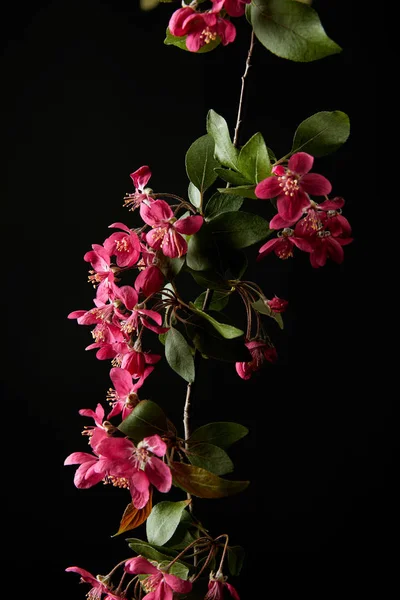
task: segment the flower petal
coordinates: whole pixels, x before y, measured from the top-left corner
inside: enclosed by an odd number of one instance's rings
[[[133,384],[132,377],[128,370],[116,367],[115,367],[110,370],[110,377],[113,383],[114,387],[118,394],[119,398],[126,398],[131,392],[133,388]]]
[[[278,178],[274,175],[267,178],[262,181],[256,186],[255,191],[256,196],[261,199],[270,199],[278,196],[282,191]]]
[[[230,594],[234,600],[240,600],[239,594],[238,593],[236,589],[230,584],[229,583],[225,583],[225,585],[230,593]]]
[[[299,175],[303,175],[309,172],[313,166],[314,158],[313,156],[307,153],[303,152],[298,152],[293,155],[289,160],[288,166],[289,170],[290,170]]]
[[[192,589],[192,582],[184,580],[172,574],[165,573],[164,576],[165,581],[174,591],[182,594],[189,593]]]
[[[137,557],[130,559],[125,562],[124,570],[131,574],[149,574],[156,575],[159,571],[155,566],[150,563],[147,559],[141,556],[137,556]]]
[[[152,457],[146,461],[145,472],[148,477],[150,481],[159,491],[164,493],[168,492],[171,488],[172,484],[172,477],[170,469],[163,461],[156,457]]]
[[[159,435],[155,434],[155,435],[144,438],[143,441],[146,447],[153,453],[160,457],[164,456],[167,450],[167,446],[164,442]]]
[[[183,219],[176,221],[173,226],[177,231],[184,234],[189,235],[195,234],[201,227],[203,223],[203,217],[199,216],[190,216]]]
[[[136,189],[141,191],[146,186],[148,182],[151,177],[151,169],[146,165],[141,167],[134,172],[130,174],[132,180],[135,188]]]
[[[306,192],[312,195],[321,196],[329,194],[332,190],[332,186],[328,179],[321,175],[315,173],[311,173],[303,176],[300,181],[300,187]]]

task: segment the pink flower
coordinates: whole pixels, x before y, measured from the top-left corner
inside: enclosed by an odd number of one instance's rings
[[[203,13],[196,12],[193,8],[186,7],[177,10],[172,16],[169,23],[169,29],[172,35],[180,37],[187,35],[186,44],[189,51],[196,52],[203,46],[220,37],[223,45],[233,42],[236,36],[236,30],[233,24],[212,11]]]
[[[92,332],[92,335],[96,342],[87,346],[85,350],[97,349],[96,358],[100,360],[114,359],[117,355],[127,353],[129,349],[127,342],[123,333],[119,327],[115,325],[105,322],[97,325]]]
[[[210,575],[210,580],[208,584],[208,591],[206,595],[204,600],[223,600],[224,596],[224,590],[226,589],[234,600],[240,600],[240,598],[237,591],[231,584],[227,583],[227,579],[222,573],[218,571],[214,577],[212,571]]]
[[[304,152],[295,153],[289,160],[288,169],[280,165],[273,168],[273,175],[260,182],[255,189],[256,196],[262,199],[268,199],[277,198],[278,215],[287,223],[293,224],[300,218],[304,209],[311,204],[308,194],[319,196],[323,196],[329,194],[332,188],[330,183],[326,178],[319,174],[309,173],[312,167],[314,161],[314,157]]]
[[[131,574],[145,574],[149,576],[141,580],[141,584],[146,594],[142,600],[173,600],[174,592],[182,594],[186,594],[190,592],[192,588],[192,582],[184,580],[174,575],[165,572],[155,566],[142,556],[138,556],[125,562],[125,571]]]
[[[132,411],[138,402],[138,397],[136,391],[139,387],[137,384],[133,384],[132,376],[127,370],[116,367],[113,367],[110,371],[110,377],[115,388],[110,388],[107,394],[107,399],[112,406],[112,410],[107,416],[108,420],[122,412],[122,419],[125,419]]]
[[[104,247],[107,253],[111,256],[116,256],[116,262],[119,267],[131,267],[136,264],[140,256],[140,243],[139,238],[136,232],[130,230],[127,226],[122,223],[114,223],[108,227],[121,229],[125,232],[115,232],[104,241]]]
[[[295,234],[294,230],[289,228],[285,228],[278,235],[278,237],[268,241],[259,250],[259,255],[256,260],[260,260],[273,251],[274,251],[277,256],[282,259],[286,259],[293,256],[293,248],[295,246],[304,251],[311,252],[312,246],[308,240]]]
[[[65,569],[68,572],[75,572],[81,575],[81,582],[89,583],[92,586],[90,591],[87,594],[88,600],[100,600],[103,594],[107,594],[105,600],[120,600],[120,595],[115,595],[107,585],[108,581],[106,577],[102,577],[99,575],[95,577],[87,571],[78,567],[73,566]]]
[[[252,375],[252,374],[260,369],[265,360],[274,363],[277,359],[276,349],[272,346],[267,344],[262,340],[254,340],[245,344],[251,354],[252,360],[248,362],[237,362],[235,365],[237,374],[243,379],[248,380]]]
[[[131,347],[127,346],[121,358],[120,364],[122,368],[127,370],[131,374],[134,379],[138,379],[136,386],[136,390],[140,388],[143,384],[145,379],[149,376],[154,369],[154,365],[161,359],[161,355],[151,354],[152,353],[138,351]]]
[[[170,490],[172,483],[172,476],[169,467],[158,457],[165,456],[167,446],[157,434],[146,438],[136,446],[127,438],[117,438],[109,437],[101,441],[96,447],[96,452],[101,456],[97,468],[103,471],[112,464],[112,474],[115,478],[114,485],[122,483],[122,487],[129,487],[133,504],[138,509],[144,508],[149,499],[149,490],[150,484],[154,485],[159,491],[164,493]]]
[[[281,299],[276,296],[272,299],[267,301],[267,304],[272,311],[277,313],[281,313],[285,311],[288,305],[288,301]]]
[[[139,206],[145,200],[151,202],[152,200],[148,194],[152,192],[149,188],[145,188],[148,182],[151,177],[151,172],[149,166],[142,166],[137,170],[129,175],[132,180],[135,188],[135,192],[131,194],[127,194],[124,199],[125,206],[132,205],[131,210],[133,210]]]
[[[152,295],[157,292],[162,288],[164,280],[164,276],[158,267],[151,265],[144,268],[136,278],[134,285],[135,289],[139,293],[142,291],[146,298],[150,297]]]
[[[251,0],[212,0],[213,4],[212,12],[220,12],[223,8],[227,14],[233,17],[238,17],[242,16],[245,12],[245,6],[251,2]]]
[[[156,200],[150,206],[143,204],[141,206],[141,214],[143,221],[154,228],[146,234],[146,240],[149,246],[157,250],[160,248],[163,254],[171,258],[183,256],[187,251],[187,242],[180,234],[192,235],[198,231],[202,225],[204,219],[200,216],[191,216],[178,220],[174,216],[174,214],[168,203],[162,200]]]
[[[155,311],[143,308],[139,308],[138,303],[138,294],[136,290],[130,286],[122,286],[118,292],[118,297],[123,303],[130,314],[125,314],[118,310],[118,315],[121,319],[121,330],[126,333],[129,334],[137,330],[139,321],[144,326],[157,334],[164,333],[170,328],[162,327],[162,318],[160,314]]]
[[[65,466],[79,464],[79,466],[75,473],[74,480],[75,486],[80,489],[87,489],[102,481],[106,474],[106,471],[99,470],[99,456],[95,456],[91,454],[83,452],[74,452],[67,457],[64,462]]]
[[[93,268],[90,272],[91,274],[88,279],[95,286],[99,283],[97,290],[96,297],[99,301],[104,303],[113,298],[114,291],[116,289],[114,273],[110,266],[111,264],[110,256],[104,247],[98,244],[93,244],[92,246],[93,250],[88,252],[84,255],[84,259],[86,262],[90,262]]]

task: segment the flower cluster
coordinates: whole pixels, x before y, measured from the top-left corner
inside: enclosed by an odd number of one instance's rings
[[[276,165],[273,169],[273,175],[263,180],[256,186],[255,193],[259,199],[271,199],[276,198],[278,213],[270,222],[270,229],[279,230],[276,238],[270,240],[259,249],[259,260],[273,251],[281,259],[292,257],[294,247],[309,253],[311,265],[316,268],[324,266],[328,257],[338,264],[344,260],[343,247],[352,241],[350,224],[341,212],[345,200],[339,196],[329,200],[327,196],[332,190],[331,184],[324,176],[310,172],[314,161],[313,156],[304,152],[297,152],[289,159],[287,167]],[[324,201],[318,204],[309,196],[325,197]]]
[[[197,52],[200,48],[218,39],[225,45],[234,41],[236,36],[236,28],[226,16],[233,17],[239,17],[244,14],[246,4],[249,4],[251,0],[212,0],[213,7],[209,10],[203,11],[198,11],[196,1],[192,5],[181,8],[174,12],[169,22],[169,30],[171,34],[177,37],[182,37],[186,36],[186,45],[187,49],[193,52]]]

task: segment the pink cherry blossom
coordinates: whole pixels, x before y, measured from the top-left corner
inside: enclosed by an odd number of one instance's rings
[[[251,0],[212,0],[213,4],[212,12],[220,12],[223,8],[227,14],[233,17],[239,17],[243,15],[245,11],[246,4],[250,4]]]
[[[144,326],[157,334],[164,333],[170,328],[166,327],[162,327],[162,316],[155,311],[139,307],[138,304],[138,294],[136,290],[130,286],[122,286],[118,291],[118,297],[123,303],[128,313],[124,314],[121,310],[118,310],[118,314],[121,320],[121,330],[126,333],[129,334],[137,330],[139,322]]]
[[[260,260],[273,251],[281,259],[286,259],[293,256],[293,249],[295,246],[304,251],[308,252],[312,250],[312,246],[308,239],[296,235],[293,229],[285,228],[278,235],[278,237],[268,241],[259,249],[259,255],[256,260]]]
[[[125,224],[117,222],[108,227],[122,229],[123,231],[114,233],[105,240],[103,245],[107,253],[111,256],[116,256],[116,262],[118,266],[122,268],[127,267],[131,267],[136,264],[140,256],[140,243],[139,238],[136,232],[129,229]]]
[[[208,591],[206,595],[204,600],[223,600],[226,596],[223,594],[226,589],[234,600],[240,600],[239,594],[235,588],[231,584],[227,583],[227,577],[223,576],[219,570],[215,575],[211,572],[209,581],[208,586]]]
[[[114,359],[117,355],[121,355],[121,361],[122,359],[122,355],[130,351],[126,339],[120,327],[104,322],[106,323],[99,323],[92,332],[92,335],[95,340],[95,342],[87,346],[85,350],[97,349],[96,358],[100,360]]]
[[[310,199],[308,194],[319,196],[323,196],[329,194],[332,188],[331,184],[326,178],[321,175],[313,173],[309,173],[312,167],[314,161],[314,157],[304,152],[299,152],[292,155],[289,160],[287,169],[280,165],[276,166],[273,170],[273,175],[265,179],[258,184],[255,189],[256,196],[262,199],[268,199],[277,198],[278,215],[287,223],[293,224],[300,218],[305,208],[310,205]]]
[[[141,584],[146,594],[142,600],[171,600],[175,597],[174,592],[182,594],[188,594],[192,589],[192,582],[184,580],[176,576],[163,571],[155,566],[142,556],[138,556],[125,562],[125,571],[131,574],[139,575],[144,574],[149,576],[141,580]]]
[[[110,377],[115,388],[110,388],[107,394],[107,399],[113,408],[107,417],[109,419],[121,413],[124,420],[132,411],[138,402],[138,397],[136,391],[139,387],[137,384],[133,384],[132,376],[127,370],[116,367],[113,367],[110,371]]]
[[[276,349],[272,345],[268,345],[264,340],[254,340],[245,344],[251,354],[252,360],[247,362],[237,362],[235,366],[238,374],[243,380],[249,380],[253,373],[260,370],[265,360],[276,363],[277,357]]]
[[[154,265],[150,265],[143,269],[136,278],[134,285],[135,288],[138,293],[143,292],[146,298],[147,298],[159,291],[162,288],[164,280],[164,276],[158,267]]]
[[[151,177],[151,172],[149,166],[142,166],[134,172],[130,174],[132,180],[135,188],[135,192],[125,196],[124,201],[125,206],[131,206],[130,210],[135,210],[144,201],[151,202],[152,198],[148,194],[152,191],[146,187],[147,183]]]
[[[169,29],[172,34],[179,37],[186,36],[186,45],[188,49],[193,52],[197,52],[201,47],[220,37],[223,45],[233,42],[236,36],[236,30],[233,24],[219,15],[212,11],[203,13],[197,12],[192,7],[186,7],[177,10],[172,16],[169,23]]]
[[[105,600],[118,600],[122,597],[119,595],[117,595],[109,588],[107,578],[99,576],[95,577],[87,571],[81,568],[74,566],[65,569],[66,572],[75,572],[82,576],[80,582],[88,583],[92,586],[87,595],[88,600],[100,600],[103,594],[107,594]]]
[[[141,206],[141,216],[144,221],[153,228],[153,229],[146,234],[146,240],[149,246],[157,250],[161,249],[162,253],[170,258],[179,257],[187,253],[187,243],[181,234],[191,235],[197,232],[201,227],[204,219],[200,216],[191,216],[178,220],[174,216],[174,214],[170,206],[164,200],[156,200],[150,206],[143,204]]]
[[[93,244],[92,247],[93,250],[88,252],[84,255],[84,259],[86,262],[90,262],[93,268],[90,272],[89,280],[95,286],[99,283],[96,294],[96,297],[99,301],[104,303],[113,298],[113,295],[117,285],[114,284],[115,278],[114,273],[111,267],[111,257],[104,247],[98,244]]]
[[[287,301],[276,296],[272,299],[267,301],[267,304],[272,311],[277,313],[281,313],[285,311],[288,305],[288,301]]]
[[[131,374],[133,378],[138,380],[135,385],[137,390],[142,386],[146,378],[151,374],[154,369],[154,365],[161,359],[161,356],[147,352],[138,351],[128,346],[121,356],[120,364],[122,368],[127,370]]]

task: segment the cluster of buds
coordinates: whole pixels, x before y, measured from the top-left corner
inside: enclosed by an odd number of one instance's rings
[[[345,201],[342,197],[327,198],[332,189],[331,184],[324,176],[310,172],[314,160],[313,156],[304,152],[298,152],[291,157],[286,168],[280,164],[273,167],[273,175],[263,180],[256,186],[255,193],[259,199],[277,199],[278,214],[270,221],[270,228],[278,231],[277,237],[269,241],[259,249],[259,260],[273,251],[282,260],[293,256],[294,247],[309,253],[311,265],[315,268],[324,266],[328,258],[339,264],[344,260],[343,246],[352,242],[350,225],[346,218],[340,213]],[[316,203],[309,195],[326,198],[322,203]]]
[[[227,17],[239,17],[244,14],[246,4],[249,4],[251,0],[212,0],[212,9],[204,11],[197,11],[197,4],[196,0],[189,5],[183,4],[183,7],[174,12],[169,22],[169,29],[172,35],[179,37],[186,37],[186,45],[187,49],[193,52],[197,52],[200,48],[218,39],[225,45],[234,41],[236,36],[236,30],[234,25]]]

